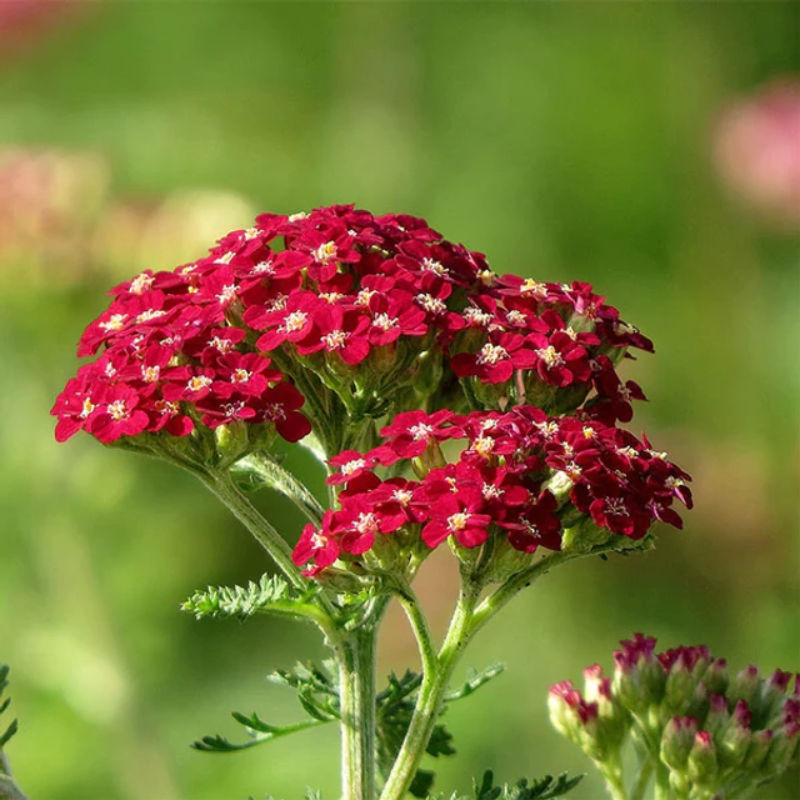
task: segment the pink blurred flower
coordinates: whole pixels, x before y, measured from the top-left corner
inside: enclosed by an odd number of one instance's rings
[[[108,165],[100,155],[92,152],[70,152],[53,149],[0,147],[0,264],[5,272],[24,277],[26,281],[41,280],[74,281],[87,269],[89,236],[106,204],[110,177]]]
[[[723,112],[716,130],[714,147],[717,166],[725,181],[746,201],[760,210],[768,219],[782,227],[800,229],[800,76],[791,76],[771,83],[754,95],[736,102]]]
[[[0,5],[0,55],[36,40],[50,31],[62,26],[65,18],[73,17],[77,11],[84,12],[93,4],[78,2],[74,0],[1,0]]]

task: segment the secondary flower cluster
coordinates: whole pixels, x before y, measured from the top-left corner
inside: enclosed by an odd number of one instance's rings
[[[595,419],[552,417],[532,406],[518,406],[507,412],[475,412],[462,416],[445,409],[430,414],[420,411],[402,413],[380,432],[386,441],[366,454],[348,450],[330,460],[337,469],[328,483],[343,485],[340,510],[328,510],[319,529],[307,525],[294,551],[297,565],[311,564],[306,574],[316,574],[342,557],[351,560],[373,549],[380,535],[403,535],[404,540],[434,548],[450,537],[465,549],[480,546],[494,533],[505,538],[513,549],[532,555],[539,546],[560,550],[562,529],[589,519],[599,528],[635,539],[643,537],[656,518],[681,528],[681,518],[671,506],[675,497],[690,507],[689,476],[631,433]],[[405,466],[416,471],[419,481],[395,476],[382,480],[375,471],[389,466],[396,476]],[[451,440],[462,443],[457,463],[446,463],[441,445]]]
[[[611,785],[621,782],[620,750],[629,733],[645,745],[652,763],[668,770],[670,788],[675,797],[724,797],[732,790],[744,792],[749,786],[774,778],[797,758],[800,745],[800,674],[794,677],[794,690],[789,692],[792,674],[779,670],[764,679],[753,665],[729,678],[725,659],[715,659],[706,646],[680,647],[656,654],[656,639],[636,633],[631,641],[621,641],[621,650],[614,653],[616,666],[613,678],[604,676],[599,664],[584,670],[585,686],[583,694],[568,680],[551,686],[549,702],[551,720],[557,729],[581,747],[592,758]]]
[[[334,391],[349,410],[356,394],[363,400],[361,412],[375,416],[400,409],[403,387],[423,397],[438,393],[443,369],[450,366],[457,377],[493,386],[493,400],[529,402],[558,413],[586,404],[587,413],[607,423],[631,419],[631,399],[644,397],[638,385],[621,382],[613,367],[630,346],[651,351],[652,343],[628,325],[585,284],[561,285],[493,274],[482,255],[444,240],[421,219],[403,215],[374,216],[349,206],[332,206],[306,214],[258,216],[255,227],[227,234],[207,257],[169,272],[147,271],[113,289],[111,306],[87,328],[79,344],[79,356],[102,355],[70,381],[53,408],[59,441],[84,429],[105,443],[144,432],[185,436],[199,425],[211,428],[240,419],[252,424],[274,423],[280,435],[293,442],[312,427],[299,411],[305,395]],[[412,398],[404,408],[415,407],[420,398]]]

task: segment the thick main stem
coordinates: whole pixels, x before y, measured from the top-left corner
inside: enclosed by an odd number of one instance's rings
[[[376,736],[376,653],[377,625],[369,624],[355,630],[343,638],[336,650],[339,664],[342,756],[342,800],[373,800],[376,796],[375,771]]]
[[[401,800],[405,795],[413,779],[429,741],[440,712],[454,668],[473,631],[471,627],[478,592],[467,584],[463,589],[443,645],[431,668],[425,671],[416,708],[400,751],[379,800]]]

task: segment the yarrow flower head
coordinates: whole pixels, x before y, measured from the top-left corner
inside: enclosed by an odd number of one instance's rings
[[[581,747],[596,764],[611,788],[619,786],[622,780],[620,753],[629,733],[636,741],[658,743],[658,748],[640,748],[652,762],[657,774],[665,774],[674,797],[731,797],[777,776],[798,759],[800,743],[800,676],[779,670],[764,678],[753,665],[730,678],[726,661],[712,656],[707,646],[679,647],[656,654],[656,639],[637,634],[613,654],[616,665],[613,677],[605,678],[599,665],[587,669],[583,694],[568,681],[555,684],[550,691],[550,716],[555,728]]]
[[[111,306],[84,330],[77,353],[95,359],[81,367],[54,403],[58,441],[84,430],[101,441],[155,454],[217,479],[228,468],[269,452],[276,435],[292,443],[303,439],[328,464],[333,508],[315,513],[294,549],[294,561],[307,575],[331,577],[343,568],[367,577],[398,570],[408,578],[432,550],[447,541],[464,563],[475,560],[479,547],[494,549],[483,578],[496,582],[524,566],[539,548],[587,553],[598,545],[630,549],[643,540],[656,519],[681,528],[674,500],[690,507],[689,476],[642,440],[616,425],[631,419],[633,400],[645,398],[640,387],[617,376],[616,365],[633,349],[652,351],[652,343],[584,283],[556,284],[494,274],[483,255],[446,240],[421,219],[405,215],[376,216],[349,206],[334,206],[294,215],[262,214],[251,227],[225,235],[207,256],[169,272],[147,270],[111,290]]]
[[[59,441],[83,430],[107,444],[142,437],[201,437],[203,431],[244,423],[260,445],[267,429],[292,442],[329,423],[323,416],[382,417],[413,410],[426,400],[433,406],[464,410],[476,392],[500,405],[534,401],[545,410],[561,413],[583,404],[583,414],[609,424],[630,418],[630,400],[644,397],[637,385],[619,380],[613,367],[630,348],[652,350],[652,345],[585,284],[557,285],[494,275],[482,254],[445,240],[423,220],[405,215],[374,216],[351,206],[334,206],[296,215],[262,214],[252,227],[225,235],[207,256],[169,272],[147,270],[113,289],[111,306],[88,326],[79,343],[79,356],[97,356],[70,381],[53,406]],[[441,380],[447,367],[465,384],[466,395],[452,392],[452,381]],[[408,433],[420,448],[420,433]]]
[[[306,566],[312,575],[329,566],[332,552],[367,569],[371,564],[370,551],[381,537],[399,537],[406,544],[409,570],[432,549],[447,540],[459,548],[473,549],[492,539],[521,554],[533,554],[540,547],[559,551],[564,545],[563,530],[589,526],[621,541],[642,539],[657,518],[679,527],[682,519],[672,507],[675,500],[691,506],[688,475],[627,431],[594,419],[552,417],[532,406],[518,406],[506,412],[478,411],[462,416],[445,409],[429,414],[420,411],[401,414],[381,431],[385,441],[364,455],[350,450],[329,460],[334,470],[327,483],[345,487],[340,495],[341,510],[327,517],[319,529],[309,529],[295,551],[295,563]],[[368,538],[353,536],[354,527],[361,514],[370,514],[377,521]],[[399,471],[415,474],[416,480],[386,477]],[[444,458],[455,447],[461,448],[454,462]],[[307,547],[312,538],[317,549]]]

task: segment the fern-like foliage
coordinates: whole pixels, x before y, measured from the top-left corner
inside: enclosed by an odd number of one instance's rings
[[[8,709],[11,699],[7,697],[3,700],[3,695],[9,684],[8,677],[10,669],[8,665],[0,665],[0,715]],[[0,736],[0,749],[4,747],[7,743],[17,731],[18,727],[18,721],[14,719]]]
[[[473,795],[466,796],[455,793],[448,796],[441,794],[434,796],[429,796],[428,800],[554,800],[563,797],[579,783],[584,776],[580,775],[573,778],[568,778],[565,772],[557,778],[547,775],[531,783],[526,779],[522,779],[512,786],[505,784],[501,786],[495,784],[493,772],[487,769],[480,781],[473,781]]]
[[[294,733],[334,721],[340,718],[337,683],[331,662],[327,662],[323,668],[310,664],[297,664],[293,670],[281,670],[269,675],[267,680],[295,688],[301,706],[310,718],[289,726],[278,726],[265,722],[255,712],[248,716],[239,712],[232,712],[233,719],[244,727],[249,738],[242,743],[234,743],[221,735],[206,736],[192,743],[192,748],[205,752],[231,752],[243,750]]]
[[[323,800],[321,792],[310,788],[307,788],[304,796],[304,800]],[[275,800],[272,795],[267,795],[263,800]],[[247,800],[256,800],[252,796]]]
[[[191,744],[193,748],[205,752],[233,752],[249,748],[287,735],[341,719],[338,673],[335,662],[327,660],[321,666],[311,663],[299,663],[289,670],[278,670],[267,677],[270,681],[293,689],[308,719],[288,726],[279,726],[266,722],[255,713],[248,716],[239,712],[232,712],[233,719],[245,728],[248,739],[238,744],[221,735],[206,736]],[[407,670],[401,678],[391,673],[386,688],[376,695],[376,739],[378,766],[384,776],[388,776],[401,748],[417,703],[423,676]],[[447,693],[440,713],[444,713],[449,704],[469,696],[502,672],[502,666],[494,665],[482,671],[474,673],[462,684]],[[427,754],[434,757],[455,755],[451,734],[442,723],[436,723],[426,749]],[[429,796],[435,776],[432,771],[419,769],[409,789],[413,797],[424,798]],[[511,800],[548,800],[558,794],[496,795]],[[482,796],[477,800],[495,800],[494,796]],[[234,608],[239,601],[233,597],[230,608]],[[232,611],[227,617],[241,612]]]
[[[318,726],[323,723],[318,720],[309,720],[289,726],[275,726],[262,721],[255,712],[249,716],[236,712],[232,712],[232,717],[244,727],[250,739],[239,743],[233,743],[222,735],[206,736],[192,743],[194,749],[205,752],[231,752],[243,750],[296,732]]]
[[[316,590],[316,586],[305,593],[300,594],[283,579],[275,575],[263,575],[257,583],[251,581],[245,586],[209,586],[205,591],[197,591],[181,605],[181,610],[194,615],[196,619],[233,617],[244,620],[258,613],[271,613],[294,616],[305,616],[304,610]]]
[[[388,776],[397,757],[408,729],[416,704],[423,676],[411,671],[407,671],[401,678],[391,673],[388,687],[377,695],[377,730],[378,766],[383,776]],[[502,672],[502,665],[493,665],[482,671],[474,674],[461,686],[447,693],[440,714],[445,713],[448,704],[473,694],[477,689]],[[433,757],[448,756],[456,753],[452,735],[443,723],[436,723],[425,752]],[[435,772],[419,768],[408,791],[416,798],[428,797],[435,779]]]
[[[332,721],[340,718],[338,679],[335,662],[331,660],[325,660],[321,668],[310,662],[296,664],[292,670],[278,670],[266,678],[274,683],[292,688],[297,692],[298,701],[309,716],[322,722]]]

